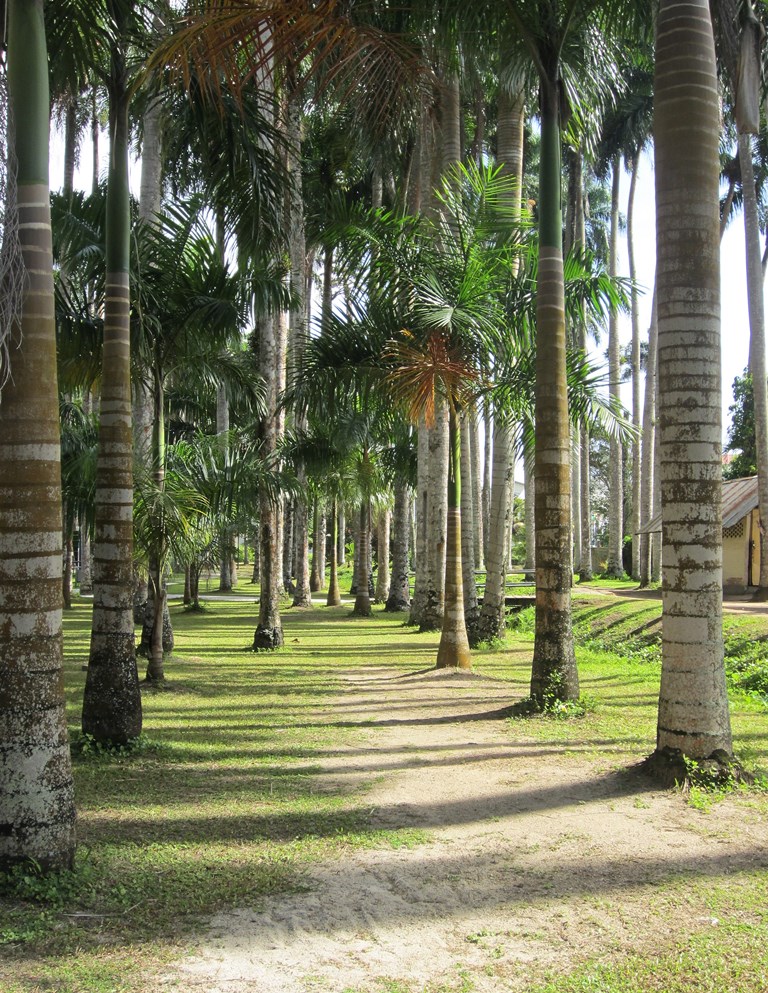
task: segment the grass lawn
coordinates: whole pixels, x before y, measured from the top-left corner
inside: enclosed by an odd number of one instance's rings
[[[199,924],[218,909],[259,905],[260,897],[301,887],[301,871],[307,864],[366,846],[399,846],[429,843],[424,832],[372,828],[363,790],[336,794],[319,785],[318,757],[366,731],[352,721],[321,722],[314,711],[337,690],[340,671],[372,662],[415,671],[434,664],[438,635],[417,633],[378,608],[370,620],[351,619],[349,607],[284,612],[286,648],[270,655],[247,652],[256,622],[253,603],[217,601],[195,615],[172,603],[177,650],[166,662],[167,687],[144,691],[144,738],[135,753],[119,756],[87,752],[75,758],[79,845],[75,872],[47,881],[20,874],[6,887],[0,907],[0,988],[6,993],[106,993],[154,990],[164,965],[191,944]],[[509,736],[537,737],[564,758],[592,755],[615,767],[636,763],[653,748],[659,666],[653,651],[633,651],[624,659],[610,650],[608,633],[634,625],[640,637],[654,628],[648,604],[623,607],[593,596],[582,605],[577,623],[582,690],[593,709],[581,720],[511,719],[506,726]],[[768,990],[754,978],[766,974],[768,884],[763,873],[709,886],[713,918],[727,905],[745,908],[742,928],[702,928],[689,941],[656,956],[590,964],[571,976],[553,979],[546,992],[665,990]],[[508,681],[510,702],[527,695],[532,645],[529,614],[503,645],[475,652],[476,671]],[[66,689],[70,726],[77,733],[88,649],[90,605],[78,600],[65,617]],[[734,693],[732,714],[736,748],[754,766],[768,768],[768,711],[755,689]],[[768,625],[744,621],[733,633],[749,646],[767,635]],[[682,888],[670,883],[670,900],[684,899]],[[757,791],[744,801],[766,807],[763,795]]]

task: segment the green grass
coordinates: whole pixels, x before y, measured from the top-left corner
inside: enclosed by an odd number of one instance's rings
[[[301,889],[303,870],[318,860],[340,858],[363,847],[400,847],[429,843],[427,834],[409,829],[381,831],[372,824],[365,783],[354,789],[333,788],[320,773],[320,762],[364,738],[368,725],[327,709],[342,670],[374,662],[416,672],[434,664],[438,637],[403,626],[403,617],[376,611],[369,620],[351,619],[349,608],[284,611],[286,647],[273,655],[247,652],[256,622],[252,603],[217,601],[202,614],[187,614],[178,601],[171,605],[178,648],[166,662],[167,688],[144,691],[144,738],[135,753],[116,757],[87,752],[74,758],[80,844],[74,873],[46,883],[20,873],[0,901],[0,988],[6,993],[135,993],[156,989],[153,976],[185,949],[206,917],[223,908],[257,907],[267,895]],[[578,650],[582,692],[591,703],[583,718],[517,717],[504,723],[510,740],[533,742],[542,753],[566,762],[587,756],[614,770],[633,765],[650,751],[654,742],[659,665],[637,654],[624,658],[605,647],[615,636],[614,648],[626,643],[628,628],[645,623],[648,603],[609,605],[593,595],[578,606],[575,625],[583,644]],[[763,989],[754,978],[765,968],[767,885],[758,875],[722,884],[696,883],[717,915],[729,921],[723,928],[695,925],[690,938],[653,956],[620,957],[585,965],[568,976],[553,977],[541,992],[658,990]],[[528,695],[532,642],[529,612],[505,643],[474,653],[476,671],[508,682],[510,704]],[[72,734],[78,729],[88,647],[90,605],[79,601],[65,616],[66,692]],[[754,766],[768,768],[768,716],[761,700],[742,692],[733,696],[732,717],[737,751]],[[765,631],[758,622],[737,617],[731,635],[751,644]],[[472,990],[471,976],[458,976],[450,988]],[[765,814],[766,801],[758,794],[746,800]],[[668,898],[674,906],[681,892],[670,882]]]

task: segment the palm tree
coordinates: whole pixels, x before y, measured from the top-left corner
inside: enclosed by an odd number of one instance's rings
[[[130,199],[128,177],[130,82],[129,45],[141,24],[142,9],[123,0],[105,0],[104,16],[110,27],[108,63],[93,67],[100,71],[109,96],[110,157],[107,190],[105,249],[106,283],[99,447],[96,474],[96,496],[93,567],[94,600],[90,655],[83,702],[82,728],[97,740],[124,743],[136,738],[141,732],[142,718],[133,629],[133,551],[132,405],[130,375]]]
[[[707,0],[662,0],[658,17],[655,87],[655,122],[657,233],[657,298],[659,333],[659,399],[661,414],[662,519],[664,554],[662,672],[655,757],[683,754],[695,759],[723,753],[730,757],[732,749],[723,660],[722,611],[721,425],[718,180],[718,91],[712,28]]]
[[[43,869],[71,868],[75,850],[75,809],[64,703],[61,628],[61,491],[52,255],[48,178],[48,130],[49,112],[48,65],[42,0],[11,0],[6,5],[8,39],[7,92],[3,94],[4,139],[9,135],[8,114],[15,120],[15,142],[3,152],[4,199],[2,273],[4,302],[0,341],[0,381],[3,385],[0,413],[0,598],[4,616],[0,628],[0,666],[3,684],[0,787],[3,797],[3,829],[0,833],[0,868],[31,859]],[[16,155],[17,189],[8,161]],[[12,348],[13,368],[8,365]]]
[[[578,698],[579,689],[571,626],[570,432],[566,388],[566,340],[560,188],[561,178],[561,130],[567,122],[562,117],[564,91],[561,77],[565,50],[588,27],[594,28],[605,16],[607,6],[618,8],[620,4],[607,5],[599,0],[574,0],[568,3],[548,0],[534,6],[518,0],[509,0],[506,8],[512,25],[516,28],[538,76],[541,143],[538,213],[539,217],[539,277],[537,295],[537,339],[535,472],[536,566],[536,628],[530,697],[541,707],[551,699],[568,700]]]

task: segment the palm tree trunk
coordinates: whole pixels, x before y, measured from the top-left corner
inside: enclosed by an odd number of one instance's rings
[[[530,696],[541,707],[552,699],[567,700],[578,699],[579,691],[571,624],[570,429],[567,402],[565,353],[566,339],[560,196],[561,171],[560,158],[559,87],[555,72],[540,76],[541,130],[541,153],[539,199],[539,269],[537,295],[536,390],[535,413],[536,624]]]
[[[128,180],[129,96],[125,58],[118,45],[111,52],[110,109],[110,154],[106,216],[106,290],[99,440],[96,476],[94,559],[94,601],[89,664],[83,701],[82,730],[100,742],[123,744],[137,737],[141,732],[142,716],[134,640],[133,605],[133,547],[132,516],[133,500],[132,421],[130,374],[130,302],[129,269],[130,205]]]
[[[288,168],[292,179],[289,189],[289,254],[291,270],[291,285],[295,302],[290,315],[290,342],[293,362],[299,367],[302,359],[307,328],[307,259],[302,184],[301,133],[301,103],[294,92],[293,73],[289,71],[289,93],[286,118]],[[299,494],[296,498],[294,510],[295,577],[296,583],[292,606],[300,608],[310,608],[312,604],[309,555],[309,513],[307,493],[307,471],[301,459],[296,467]],[[297,417],[297,431],[306,431],[306,417]]]
[[[323,526],[323,518],[320,499],[316,497],[314,502],[313,519],[313,537],[312,560],[309,584],[311,592],[319,592],[323,585],[323,578],[321,571],[322,546],[325,541],[325,530]]]
[[[525,556],[524,569],[529,572],[535,569],[536,557],[535,508],[536,483],[535,478],[535,454],[527,451],[524,454],[524,483],[525,497],[524,516],[525,538]]]
[[[656,397],[658,347],[658,329],[656,291],[654,286],[649,333],[648,352],[646,366],[642,432],[641,460],[641,526],[643,530],[640,536],[640,572],[639,579],[641,589],[650,585],[652,572],[652,537],[646,529],[653,515],[653,500],[655,473]]]
[[[632,422],[636,433],[632,441],[632,565],[631,570],[632,578],[636,580],[640,579],[640,541],[641,501],[641,445],[640,348],[639,297],[636,285],[636,267],[634,243],[634,212],[638,170],[639,155],[634,155],[631,166],[631,176],[627,210],[627,241],[629,274],[632,282],[631,295],[631,361],[632,383]]]
[[[451,404],[448,415],[448,429],[449,449],[447,493],[447,517],[445,579],[445,602],[436,664],[436,668],[454,668],[471,669],[471,657],[465,624],[462,570],[461,515],[461,435],[458,413]]]
[[[471,460],[471,412],[465,412],[460,418],[461,479],[466,483],[460,490],[462,579],[464,603],[464,620],[468,634],[478,625],[479,613],[475,572],[475,523],[473,511],[473,504]]]
[[[410,530],[411,502],[407,484],[399,478],[395,485],[395,501],[392,526],[392,563],[390,591],[384,610],[388,612],[404,611],[408,609],[410,603],[409,582],[409,562],[408,557]]]
[[[353,610],[353,616],[367,617],[371,615],[371,605],[369,584],[370,568],[371,522],[371,507],[369,499],[364,499],[360,505],[358,539],[355,549],[356,598]]]
[[[768,521],[768,383],[766,369],[766,347],[763,282],[758,210],[753,165],[751,136],[740,133],[738,141],[742,180],[746,251],[748,308],[750,329],[750,371],[752,375],[757,472],[759,517],[762,522]],[[762,526],[758,531],[760,538],[760,569],[758,598],[768,599],[768,528]]]
[[[469,430],[470,440],[471,490],[471,498],[473,529],[473,549],[475,568],[484,569],[484,527],[482,501],[482,475],[481,454],[479,434],[479,417],[477,409],[474,409],[470,416]]]
[[[718,202],[719,167],[718,152],[719,118],[718,86],[708,0],[662,0],[658,17],[655,89],[655,120],[659,353],[659,404],[661,415],[662,518],[664,553],[662,668],[656,755],[675,749],[697,760],[721,750],[730,755],[732,748],[723,659],[722,622],[722,508],[719,233]]]
[[[342,602],[339,585],[338,574],[338,542],[337,538],[338,518],[338,504],[335,498],[331,505],[330,517],[332,541],[331,543],[330,564],[329,586],[327,595],[326,606],[340,606]]]
[[[481,511],[483,534],[482,561],[487,564],[489,552],[489,539],[491,527],[491,480],[492,450],[492,441],[493,427],[490,406],[486,398],[483,404],[484,440],[483,455],[483,478],[481,496]]]
[[[608,533],[609,541],[606,575],[620,579],[624,574],[622,550],[623,544],[623,447],[620,439],[612,436],[610,440],[610,455]],[[619,210],[620,178],[620,156],[615,155],[612,164],[611,221],[610,227],[609,275],[615,279],[617,274]],[[620,397],[620,351],[617,309],[611,306],[609,317],[609,394],[617,401]]]
[[[389,508],[384,508],[379,512],[377,537],[378,559],[377,577],[375,599],[375,603],[385,603],[389,597],[390,578],[389,557],[391,516]]]
[[[506,627],[505,604],[505,591],[506,569],[504,536],[509,515],[509,479],[514,467],[512,438],[508,427],[501,419],[494,423],[490,537],[486,565],[486,583],[477,631],[472,640],[473,646],[477,643],[503,637]]]
[[[426,537],[426,572],[424,608],[420,626],[420,631],[436,631],[442,628],[445,594],[445,573],[448,476],[448,427],[446,406],[442,405],[436,412],[434,425],[428,429],[428,469]]]
[[[271,650],[283,645],[284,639],[279,610],[281,573],[280,510],[267,488],[262,486],[259,497],[260,541],[260,585],[259,618],[254,635],[253,648],[257,650]],[[285,315],[281,313],[263,321],[259,338],[259,366],[266,385],[267,413],[262,421],[261,432],[265,457],[276,452],[282,432],[282,415],[279,410],[278,399],[284,386],[287,330]]]
[[[3,690],[0,705],[0,794],[3,798],[3,829],[0,833],[0,870],[32,859],[44,869],[71,868],[75,850],[75,812],[64,696],[61,629],[62,517],[53,273],[48,178],[48,69],[42,0],[12,0],[7,4],[8,24],[7,67],[11,109],[16,125],[19,236],[27,277],[19,324],[10,329],[14,373],[3,389],[0,416],[0,598],[5,618],[0,627],[0,674]]]
[[[416,513],[415,568],[414,592],[411,604],[409,623],[415,625],[422,625],[426,604],[427,576],[427,523],[429,499],[428,454],[428,430],[422,418],[417,429],[417,480]]]
[[[337,515],[338,547],[337,553],[338,565],[341,566],[346,564],[346,519],[345,510],[343,504],[339,504],[337,508]],[[323,561],[324,559],[324,542],[323,544]]]

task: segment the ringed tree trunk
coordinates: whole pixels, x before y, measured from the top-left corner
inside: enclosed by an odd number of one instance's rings
[[[487,641],[502,637],[506,631],[505,590],[507,568],[506,537],[511,520],[514,496],[514,477],[515,455],[512,433],[508,424],[502,424],[501,419],[494,418],[493,436],[493,461],[485,466],[487,472],[492,465],[492,473],[488,513],[489,540],[486,549],[486,581],[478,638]],[[498,111],[498,161],[504,175],[514,180],[514,189],[509,193],[510,205],[517,215],[520,210],[522,193],[525,113],[525,95],[522,88],[511,93],[503,89],[499,92]],[[532,540],[533,526],[525,539],[527,546]],[[486,421],[486,432],[490,432],[490,422]],[[526,488],[526,507],[528,503],[529,492]],[[502,62],[508,56],[502,50]]]
[[[82,514],[80,524],[80,567],[78,577],[80,595],[92,593],[91,556],[90,526],[86,514]]]
[[[355,560],[356,599],[353,609],[353,616],[367,617],[371,615],[371,603],[369,583],[370,569],[371,525],[371,508],[370,501],[366,499],[361,504],[359,514],[359,522],[358,539],[355,549]]]
[[[19,322],[10,330],[14,373],[3,389],[0,410],[0,668],[3,690],[0,705],[0,792],[4,798],[0,835],[0,869],[32,859],[44,870],[71,868],[75,851],[75,810],[63,687],[61,584],[62,580],[61,489],[54,300],[48,172],[48,137],[49,115],[48,70],[42,0],[9,0],[8,7],[8,85],[16,132],[15,149],[18,165],[18,212],[20,244],[28,277]]]
[[[657,222],[657,299],[659,334],[659,398],[661,438],[663,557],[663,618],[662,669],[655,760],[680,753],[695,759],[733,753],[723,660],[722,621],[722,512],[719,229],[718,204],[719,165],[718,154],[719,115],[718,84],[708,0],[662,0],[658,17],[655,89],[655,154]]]
[[[385,603],[389,597],[390,579],[389,554],[391,523],[391,513],[389,508],[384,508],[379,512],[377,537],[378,559],[377,577],[375,599],[375,603]]]
[[[426,603],[427,575],[427,520],[429,500],[428,455],[428,430],[422,417],[417,428],[417,485],[415,515],[415,570],[414,591],[411,604],[409,623],[413,625],[421,625],[424,615]]]
[[[610,445],[609,507],[609,545],[606,572],[609,577],[622,578],[624,574],[622,553],[623,539],[623,447],[620,439],[611,436]],[[615,155],[612,164],[611,220],[610,231],[609,262],[609,275],[615,279],[617,270],[620,179],[620,157]],[[612,398],[618,400],[620,396],[620,356],[618,322],[618,314],[615,307],[611,307],[609,315],[609,392]]]
[[[524,567],[527,572],[534,570],[536,561],[535,508],[535,501],[536,487],[534,466],[536,458],[532,452],[526,451],[523,456],[524,466],[524,485],[525,495],[524,516],[525,538],[525,560]]]
[[[106,214],[106,293],[98,455],[97,459],[93,569],[94,602],[89,663],[83,701],[82,730],[100,742],[124,744],[141,733],[142,715],[134,639],[133,604],[133,499],[132,420],[130,374],[130,307],[129,262],[130,210],[128,175],[129,130],[128,126],[129,94],[124,54],[117,45],[111,52],[110,113],[110,154]]]
[[[634,154],[631,163],[631,176],[627,212],[627,242],[629,273],[632,282],[631,297],[631,361],[632,383],[632,422],[636,433],[632,441],[632,564],[631,573],[633,579],[640,580],[640,538],[639,534],[641,523],[641,453],[640,344],[639,315],[639,298],[636,283],[636,268],[634,242],[634,212],[639,160],[639,154]]]
[[[148,682],[159,683],[165,680],[164,667],[164,620],[167,609],[167,601],[164,572],[164,567],[166,556],[166,538],[164,520],[159,520],[157,527],[157,544],[150,562],[149,576],[150,594],[147,613],[150,627],[147,649],[148,665],[145,678]],[[155,408],[153,424],[154,479],[158,490],[162,491],[165,486],[165,465],[166,459],[165,436],[165,410],[163,377],[159,361],[156,361],[154,370],[155,374]]]
[[[287,161],[292,180],[289,189],[289,251],[291,274],[291,282],[295,303],[290,315],[290,342],[295,364],[300,365],[304,350],[304,343],[307,327],[307,305],[305,289],[307,285],[307,260],[301,161],[302,134],[301,123],[301,104],[293,89],[293,73],[289,72],[289,94],[286,111],[287,149]],[[310,608],[312,604],[309,555],[309,512],[306,469],[302,459],[296,467],[299,493],[294,502],[295,588],[292,606],[300,608]],[[306,418],[300,417],[295,425],[299,431],[307,430]]]
[[[330,516],[331,532],[330,567],[329,585],[326,602],[326,606],[340,606],[342,602],[338,576],[338,522],[339,518],[338,509],[338,501],[334,498],[331,504]]]
[[[497,418],[494,422],[493,452],[494,456],[492,473],[490,531],[491,536],[486,564],[486,582],[477,633],[477,643],[503,637],[506,629],[505,595],[506,566],[504,537],[510,512],[509,495],[509,480],[514,468],[514,460],[511,456],[513,449],[510,427],[502,420]]]
[[[479,569],[484,568],[484,523],[482,509],[482,477],[481,454],[479,434],[479,411],[475,408],[470,415],[471,491],[472,497],[471,501],[473,525],[473,550],[475,567]]]
[[[756,456],[757,465],[759,518],[761,522],[768,522],[768,383],[766,369],[766,349],[763,282],[758,211],[753,164],[752,142],[750,134],[740,134],[738,139],[739,157],[741,165],[744,213],[747,272],[747,288],[750,334],[750,371],[752,375]],[[768,526],[758,528],[760,547],[760,565],[759,588],[756,598],[763,600],[768,599]]]
[[[399,479],[395,485],[395,501],[392,526],[392,567],[389,594],[384,611],[394,612],[407,610],[410,604],[409,577],[409,561],[408,556],[411,519],[411,500],[407,484]]]
[[[473,478],[471,458],[471,414],[466,410],[459,418],[460,430],[461,477],[465,484],[460,490],[462,573],[464,606],[464,620],[468,635],[478,625],[479,611],[475,570],[475,544],[474,539],[476,531],[473,507]]]
[[[434,425],[428,429],[428,460],[425,547],[426,569],[424,607],[419,631],[434,631],[442,629],[445,593],[444,583],[447,536],[446,531],[448,479],[448,440],[449,432],[446,406],[442,405],[436,412]]]
[[[658,327],[656,297],[656,290],[654,286],[651,316],[645,383],[642,431],[641,460],[641,528],[646,529],[653,516],[653,499],[655,474],[656,400],[657,366],[658,348]],[[649,586],[651,581],[652,536],[644,529],[640,535],[639,549],[640,587],[645,588]]]
[[[540,708],[555,700],[576,700],[580,694],[574,651],[571,621],[570,427],[568,414],[566,380],[566,337],[562,243],[559,95],[556,64],[540,77],[541,129],[541,152],[539,198],[539,270],[536,308],[535,495],[536,621],[530,696]]]
[[[260,585],[259,616],[253,643],[253,650],[273,650],[283,645],[284,639],[279,609],[281,577],[280,508],[272,499],[267,486],[262,486],[259,496],[260,544]],[[278,399],[284,385],[286,349],[286,325],[284,313],[263,319],[259,341],[260,370],[266,384],[267,396],[267,413],[262,421],[261,434],[265,457],[276,452],[282,432],[282,415],[279,410]]]
[[[492,444],[493,426],[490,405],[487,398],[483,402],[483,418],[484,430],[483,453],[483,478],[481,494],[481,498],[483,529],[483,543],[482,556],[483,564],[487,563],[489,551],[489,539],[491,527],[491,482]]]
[[[445,574],[445,599],[440,640],[435,668],[471,669],[471,656],[465,624],[462,566],[461,515],[461,432],[458,412],[451,402],[448,413],[448,436],[449,448],[447,494],[447,518]]]
[[[324,548],[326,540],[326,520],[321,501],[318,496],[315,501],[313,520],[313,546],[310,579],[310,592],[318,592],[322,590],[324,583]],[[337,553],[337,564],[340,564],[341,560]]]

